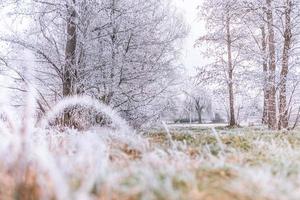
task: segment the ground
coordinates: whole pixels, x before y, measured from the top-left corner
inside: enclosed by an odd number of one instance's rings
[[[299,179],[300,155],[300,135],[298,131],[290,132],[275,132],[266,130],[264,127],[252,127],[232,129],[227,129],[221,125],[186,125],[182,126],[178,125],[171,125],[168,127],[170,136],[168,137],[165,131],[153,133],[148,136],[153,143],[162,146],[161,148],[172,149],[172,143],[168,142],[171,136],[172,140],[175,145],[183,145],[182,152],[189,157],[181,162],[186,162],[185,166],[190,169],[183,169],[192,173],[193,181],[181,181],[181,187],[177,187],[182,193],[181,198],[214,200],[225,199],[300,199]],[[166,195],[163,199],[169,199]],[[177,150],[181,148],[175,147]]]
[[[97,147],[92,145],[85,155],[79,152],[74,154],[78,159],[75,163],[73,157],[62,165],[69,170],[65,179],[67,184],[70,189],[68,194],[73,198],[80,194],[88,194],[88,199],[115,200],[174,200],[180,199],[199,200],[270,200],[300,199],[300,135],[298,130],[291,132],[275,132],[269,131],[263,127],[248,127],[233,129],[228,129],[224,126],[216,125],[202,126],[178,125],[167,125],[163,128],[158,128],[154,130],[147,130],[137,136],[121,137],[111,136],[103,140],[101,144],[106,146],[102,153]],[[33,165],[27,169],[24,176],[26,180],[16,186],[14,173],[1,172],[0,199],[14,199],[22,193],[36,196],[26,199],[41,199],[44,188],[35,184],[41,171]],[[54,184],[55,180],[50,173],[46,175],[48,182],[48,192],[53,190],[53,199],[60,199]],[[86,185],[83,187],[85,180],[90,180],[90,190]],[[80,132],[80,141],[87,137]],[[90,168],[92,176],[87,175]],[[59,150],[64,149],[60,145]],[[60,155],[56,152],[56,157]]]

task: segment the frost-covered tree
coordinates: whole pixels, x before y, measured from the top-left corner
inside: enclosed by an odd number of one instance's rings
[[[199,125],[203,123],[203,114],[205,114],[205,113],[209,115],[211,112],[211,100],[210,96],[204,89],[199,87],[196,87],[192,89],[191,92],[185,92],[186,97],[184,106],[192,113],[196,113]]]
[[[253,29],[252,34],[258,29],[257,23],[261,25],[261,37],[253,34],[253,38],[260,51],[257,51],[257,55],[260,55],[265,77],[264,86],[264,107],[263,122],[265,122],[273,129],[277,128],[279,129],[288,127],[288,123],[291,113],[296,112],[291,109],[294,99],[295,93],[294,91],[298,84],[296,79],[298,73],[294,67],[297,62],[297,52],[299,21],[299,0],[289,1],[282,1],[274,0],[270,1],[256,0],[243,1],[246,9],[247,26]],[[278,120],[276,120],[277,116],[277,104],[278,106]],[[276,102],[277,92],[278,94],[278,104]],[[260,40],[262,45],[258,44]]]
[[[16,34],[5,35],[0,38],[15,47],[21,47],[33,51],[36,56],[35,80],[41,95],[41,107],[45,110],[60,98],[76,94],[87,94],[113,107],[134,124],[142,124],[150,118],[159,116],[163,110],[170,85],[174,84],[181,39],[185,37],[186,27],[178,14],[168,1],[144,0],[139,1],[127,0],[58,0],[44,1],[19,1],[16,9],[11,12],[13,17],[18,20],[25,19],[28,25],[21,31],[17,29]],[[70,120],[71,110],[65,112],[64,118],[67,125]]]
[[[206,28],[207,34],[203,36],[197,41],[197,45],[205,44],[209,46],[205,53],[210,59],[212,61],[209,65],[205,66],[206,69],[200,73],[209,73],[211,77],[210,80],[218,85],[227,86],[227,92],[229,108],[229,126],[236,126],[235,97],[235,92],[237,84],[237,74],[242,64],[243,60],[241,56],[245,45],[243,42],[246,36],[242,28],[243,24],[241,18],[242,13],[240,7],[240,2],[236,0],[223,1],[217,0],[205,0],[200,10],[200,16],[206,23]]]
[[[207,24],[207,34],[196,43],[202,47],[205,41],[210,45],[204,53],[209,58],[210,64],[199,68],[199,72],[198,76],[209,84],[211,88],[228,99],[228,106],[225,106],[229,116],[229,122],[237,118],[238,111],[235,108],[239,110],[242,96],[252,96],[257,103],[256,95],[261,94],[263,123],[268,125],[270,129],[288,128],[288,121],[292,121],[298,109],[297,102],[298,96],[296,93],[298,86],[299,73],[296,68],[299,58],[298,48],[299,42],[299,0],[249,0],[243,1],[235,0],[231,1],[205,0],[200,11],[202,18]],[[223,93],[227,86],[227,94]]]

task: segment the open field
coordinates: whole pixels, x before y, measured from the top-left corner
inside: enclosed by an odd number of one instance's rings
[[[40,159],[32,159],[29,154],[21,154],[27,159],[21,159],[26,165],[20,165],[20,161],[10,161],[10,169],[5,171],[5,165],[1,165],[1,172],[0,195],[2,199],[42,199],[46,196],[56,199],[91,199],[136,200],[140,199],[155,200],[183,199],[200,200],[247,200],[254,199],[269,200],[300,199],[300,134],[296,132],[286,133],[279,133],[266,131],[262,128],[242,128],[229,130],[224,127],[216,127],[215,131],[210,128],[200,127],[169,127],[169,132],[163,129],[145,133],[141,135],[116,134],[105,130],[96,130],[85,133],[68,130],[60,136],[52,137],[49,154],[42,155],[47,166],[41,167]],[[58,165],[49,164],[50,160]],[[32,147],[34,151],[41,149]]]
[[[202,126],[198,127],[196,126],[188,127],[184,126],[182,127],[170,127],[170,134],[172,138],[172,143],[165,145],[168,138],[163,133],[151,135],[151,139],[168,149],[173,149],[172,145],[177,146],[175,149],[189,158],[181,160],[186,168],[193,166],[189,171],[194,182],[189,184],[191,187],[186,194],[192,199],[300,199],[299,180],[300,136],[297,131],[286,133],[272,132],[259,127],[233,129],[229,130],[222,126],[216,128],[216,132],[210,128],[206,129]],[[184,147],[179,150],[181,145]],[[185,198],[184,193],[182,198]]]

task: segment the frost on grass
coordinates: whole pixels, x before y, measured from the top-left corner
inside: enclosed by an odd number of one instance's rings
[[[300,136],[295,133],[293,136],[281,134],[262,134],[262,130],[241,129],[237,130],[220,132],[214,129],[181,129],[169,130],[166,124],[164,130],[142,135],[134,131],[110,108],[87,97],[73,97],[62,101],[56,106],[41,120],[37,122],[34,117],[34,99],[28,99],[28,103],[21,119],[16,118],[11,109],[2,106],[1,114],[0,155],[1,159],[0,168],[0,193],[1,199],[116,199],[179,199],[299,199]],[[47,125],[68,106],[80,105],[93,108],[100,111],[109,117],[113,123],[112,128],[97,127],[82,131],[71,129],[59,130]]]

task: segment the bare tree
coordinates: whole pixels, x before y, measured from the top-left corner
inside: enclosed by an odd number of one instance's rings
[[[233,82],[233,70],[232,51],[232,42],[230,24],[231,26],[231,20],[232,20],[230,15],[229,10],[226,10],[226,33],[227,41],[226,39],[227,47],[228,65],[228,82],[229,98],[230,116],[229,125],[233,127],[234,126],[236,125],[235,113],[234,106],[234,101]]]
[[[211,100],[209,95],[205,90],[198,87],[195,88],[191,90],[193,91],[189,92],[185,92],[186,96],[186,101],[188,104],[192,105],[192,109],[193,107],[197,115],[199,125],[203,123],[203,115],[206,111],[206,113],[210,113],[211,111]]]
[[[244,59],[243,56],[244,47],[243,40],[247,37],[245,33],[241,31],[242,22],[241,20],[242,14],[239,1],[235,0],[226,1],[212,0],[205,1],[201,10],[201,15],[207,23],[207,34],[203,36],[197,41],[197,45],[201,45],[204,41],[210,45],[214,45],[214,52],[212,52],[210,48],[208,48],[207,55],[216,61],[205,67],[210,68],[205,72],[213,74],[209,81],[216,81],[220,84],[224,84],[227,88],[229,121],[229,126],[233,127],[237,125],[236,118],[236,113],[235,109],[236,105],[235,101],[237,89],[237,73],[240,72],[238,68],[243,66]]]

